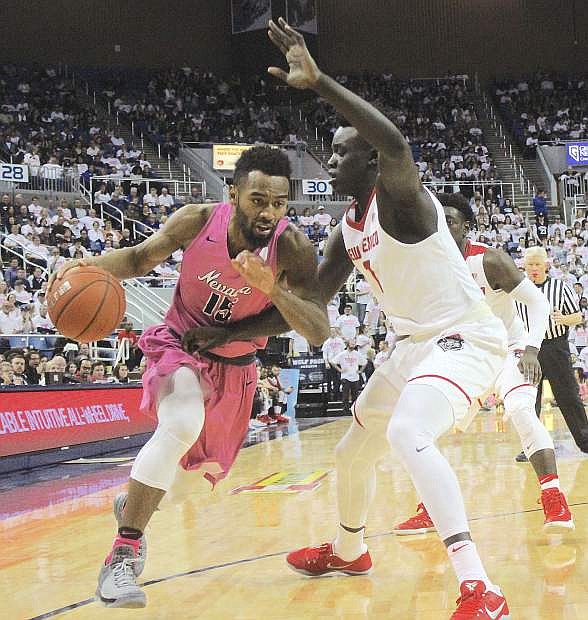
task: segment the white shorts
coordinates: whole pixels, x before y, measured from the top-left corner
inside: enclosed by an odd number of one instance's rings
[[[507,338],[503,322],[491,315],[475,322],[455,325],[452,329],[418,342],[412,336],[399,341],[390,358],[379,367],[370,378],[358,402],[357,412],[361,416],[361,408],[380,407],[382,403],[388,401],[390,408],[394,407],[401,392],[407,384],[422,384],[432,386],[439,390],[451,404],[455,421],[460,428],[465,429],[471,420],[469,413],[473,408],[478,409],[478,398],[485,394],[494,385],[507,357]],[[356,414],[356,422],[365,427],[361,420]]]

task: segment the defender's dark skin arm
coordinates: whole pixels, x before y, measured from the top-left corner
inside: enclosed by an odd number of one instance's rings
[[[226,327],[205,327],[192,329],[190,338],[184,340],[184,348],[192,352],[197,350],[204,351],[219,346],[228,342],[281,334],[291,329],[289,325],[275,306],[257,315],[234,323]],[[352,264],[346,252],[340,223],[330,236],[325,249],[324,259],[318,267],[317,282],[317,291],[321,293],[321,303],[327,303],[340,289],[346,281],[353,268]],[[288,275],[288,284],[291,285],[291,277]]]
[[[420,182],[410,148],[403,135],[394,124],[373,106],[320,71],[305,45],[304,38],[280,18],[277,24],[270,20],[269,37],[285,56],[289,66],[289,73],[277,67],[270,67],[268,71],[294,88],[303,89],[312,89],[334,106],[337,111],[347,119],[363,139],[379,152],[379,172],[376,183],[380,223],[386,232],[402,242],[415,243],[424,239],[437,231],[437,215],[429,195]]]
[[[495,290],[501,290],[508,294],[512,292],[524,279],[524,275],[520,272],[511,258],[504,251],[493,249],[488,249],[483,256],[483,264],[484,272],[492,289]],[[541,377],[542,373],[540,365],[537,359],[539,348],[530,345],[527,345],[523,354],[518,363],[519,369],[525,378],[534,384],[537,384]]]

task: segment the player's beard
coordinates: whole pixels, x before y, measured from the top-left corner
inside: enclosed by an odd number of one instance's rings
[[[253,249],[266,247],[272,238],[275,231],[275,225],[268,236],[260,236],[255,233],[255,222],[250,222],[245,214],[241,209],[237,201],[235,208],[235,216],[238,227],[247,242],[252,245]]]

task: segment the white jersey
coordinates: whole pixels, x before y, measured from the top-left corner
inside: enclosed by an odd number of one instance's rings
[[[473,280],[462,256],[448,229],[443,208],[435,196],[429,191],[437,216],[437,231],[422,241],[412,244],[401,243],[385,232],[379,222],[375,191],[360,222],[353,221],[353,206],[348,210],[342,222],[342,232],[347,252],[355,267],[364,275],[397,336],[435,334],[450,329],[467,316],[468,312],[483,303],[483,295]]]
[[[485,296],[487,302],[494,315],[504,323],[507,331],[509,348],[525,348],[528,337],[524,324],[517,313],[515,303],[512,297],[500,289],[493,290],[485,274],[483,263],[483,257],[490,246],[477,242],[469,241],[467,244],[465,258],[474,280]]]

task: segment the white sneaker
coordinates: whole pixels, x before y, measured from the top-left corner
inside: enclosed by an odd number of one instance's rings
[[[146,606],[146,595],[136,582],[134,565],[136,561],[134,548],[130,545],[123,545],[116,546],[107,563],[102,566],[98,580],[96,595],[107,607],[118,608],[142,608]]]

